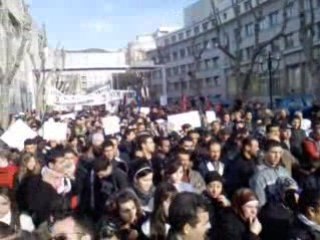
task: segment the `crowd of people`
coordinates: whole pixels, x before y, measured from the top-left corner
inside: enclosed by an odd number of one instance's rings
[[[101,119],[111,114],[100,108],[92,108],[78,112],[75,118],[62,119],[63,112],[47,112],[45,119],[68,122],[67,141],[44,140],[41,136],[25,140],[23,152],[2,143],[0,153],[0,239],[83,240],[105,239],[198,240],[206,239],[223,240],[320,240],[320,119],[315,111],[310,119],[305,119],[301,111],[290,114],[285,110],[271,111],[260,103],[216,109],[217,119],[210,123],[201,113],[202,127],[193,129],[187,118],[179,131],[171,131],[166,124],[168,115],[179,112],[178,108],[152,107],[149,114],[140,113],[139,108],[123,107],[115,114],[121,119],[120,133],[107,136]],[[17,116],[37,132],[42,123],[35,112]]]

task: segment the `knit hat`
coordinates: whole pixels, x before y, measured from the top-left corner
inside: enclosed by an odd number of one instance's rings
[[[278,193],[279,194],[281,195],[282,194],[286,191],[291,189],[296,190],[298,190],[298,186],[295,180],[289,177],[280,177],[282,178],[278,178],[275,185]]]
[[[222,183],[223,184],[224,182],[223,177],[216,171],[212,171],[214,172],[208,172],[205,177],[205,181],[206,185],[210,184],[212,182],[217,181]]]

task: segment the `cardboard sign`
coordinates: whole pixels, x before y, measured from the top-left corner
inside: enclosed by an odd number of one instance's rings
[[[213,111],[206,111],[206,115],[207,121],[208,123],[212,123],[212,122],[217,120],[216,115],[217,114]]]
[[[102,119],[105,135],[110,135],[115,134],[120,132],[120,118],[116,116],[109,116]]]
[[[180,131],[182,126],[185,124],[189,124],[194,128],[201,127],[201,121],[200,116],[198,111],[192,111],[190,112],[178,114],[168,116],[168,125],[170,126],[171,130],[178,131]]]
[[[24,141],[27,139],[31,139],[36,137],[37,133],[32,130],[28,125],[21,120],[18,120],[8,128],[8,130],[1,136],[1,140],[6,143],[6,144],[12,148],[16,148],[21,151],[24,149]]]
[[[67,134],[68,128],[67,123],[55,122],[51,119],[44,123],[43,127],[42,125],[42,130],[39,130],[42,132],[43,136],[44,139],[50,141],[58,141],[58,142],[67,140]]]

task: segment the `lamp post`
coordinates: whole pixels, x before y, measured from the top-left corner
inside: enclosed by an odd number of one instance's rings
[[[274,85],[273,78],[273,74],[278,70],[280,61],[280,56],[278,55],[276,56],[274,55],[269,51],[265,56],[264,55],[260,61],[262,71],[268,73],[268,77],[269,93],[270,108],[273,109],[273,83]]]

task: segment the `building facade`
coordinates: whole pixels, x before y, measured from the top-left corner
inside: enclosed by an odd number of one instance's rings
[[[157,49],[148,53],[148,57],[154,61],[163,64],[166,70],[166,79],[167,93],[169,100],[177,100],[181,95],[196,96],[203,95],[215,98],[230,99],[239,95],[241,91],[242,84],[238,76],[234,74],[234,62],[227,53],[237,56],[237,60],[242,70],[248,68],[253,58],[253,52],[257,47],[266,43],[264,47],[254,59],[252,66],[252,72],[250,86],[250,97],[262,97],[267,96],[268,92],[267,72],[262,63],[266,61],[265,56],[268,51],[277,56],[277,63],[272,64],[277,67],[272,71],[274,84],[274,91],[276,95],[285,95],[291,92],[299,93],[309,93],[314,85],[315,79],[306,74],[308,70],[307,59],[301,40],[302,36],[302,16],[309,20],[313,12],[312,32],[313,36],[312,40],[314,60],[320,62],[320,0],[312,0],[312,7],[309,0],[270,0],[260,1],[260,5],[256,5],[256,0],[215,0],[212,5],[209,0],[201,0],[185,9],[185,26],[181,29],[157,38]],[[159,97],[163,88],[162,76],[160,69],[151,73],[150,90],[152,96]],[[281,36],[271,41],[277,35],[281,32]],[[258,22],[255,14],[260,13]],[[208,7],[213,12],[209,15]],[[256,32],[257,27],[259,29],[257,38]],[[300,9],[303,3],[303,10]]]

